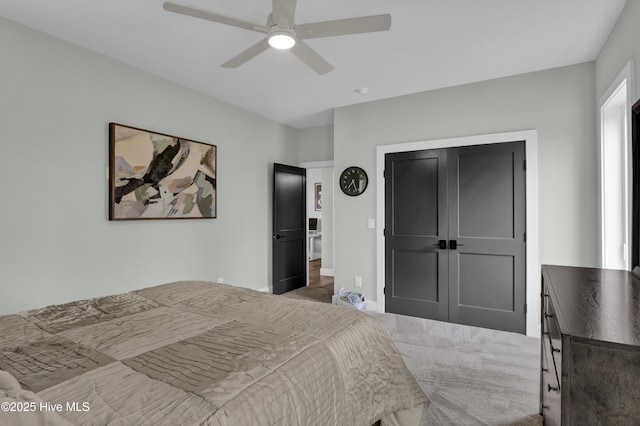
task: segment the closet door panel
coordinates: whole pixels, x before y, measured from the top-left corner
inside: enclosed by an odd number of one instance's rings
[[[430,150],[426,151],[388,154],[385,159],[385,198],[386,202],[385,245],[385,302],[387,311],[402,314],[446,321],[448,317],[447,264],[447,251],[439,247],[439,240],[446,240],[447,225],[446,170],[446,150]]]
[[[448,151],[449,213],[449,240],[455,241],[455,247],[450,245],[449,256],[449,320],[453,322],[522,333],[525,332],[525,197],[524,141],[489,145],[455,148]]]

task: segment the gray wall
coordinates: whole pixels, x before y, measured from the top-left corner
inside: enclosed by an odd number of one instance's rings
[[[308,163],[330,161],[334,159],[333,145],[334,129],[334,125],[327,125],[298,130],[298,159],[299,163]],[[334,168],[324,168],[318,169],[309,169],[307,173],[321,170],[322,176],[323,203],[322,220],[322,269],[333,269],[334,248],[333,233],[333,207],[334,209],[333,201],[335,185],[333,178]],[[309,214],[313,217],[313,212]]]
[[[0,18],[0,57],[2,61],[0,85],[0,175],[3,189],[0,219],[0,314],[88,297],[110,294],[182,279],[214,280],[222,276],[228,283],[255,288],[267,287],[270,278],[271,212],[270,199],[272,162],[297,163],[297,131],[83,49]],[[108,222],[106,168],[108,161],[108,124],[112,121],[218,145],[218,219],[208,220]]]
[[[362,166],[370,176],[370,187],[360,197],[347,197],[337,190],[335,198],[335,287],[353,289],[354,276],[363,276],[363,290],[370,300],[376,300],[376,231],[367,228],[367,218],[375,218],[376,170],[376,146],[407,142],[533,129],[538,130],[539,242],[540,262],[595,267],[598,263],[597,193],[598,180],[595,132],[595,64],[583,64],[449,88],[340,108],[334,112],[334,168],[337,176],[348,165]]]
[[[334,168],[320,168],[322,174],[323,202],[322,225],[322,269],[333,270],[334,243],[333,239],[334,227],[334,207],[333,203],[334,193]]]
[[[324,161],[328,161],[333,160],[333,139],[334,125],[328,125],[298,130],[298,163]]]
[[[633,61],[635,68],[635,95],[633,101],[638,99],[640,91],[640,24],[640,1],[636,0],[628,0],[614,28],[610,34],[596,62],[596,95],[598,100],[601,98],[628,61]]]
[[[375,301],[375,231],[367,229],[367,218],[375,216],[375,146],[387,144],[537,128],[539,141],[539,194],[540,262],[590,266],[598,266],[598,174],[596,140],[596,102],[629,59],[636,63],[636,94],[640,88],[640,26],[640,2],[629,0],[595,64],[590,63],[400,97],[336,109],[334,125],[296,131],[104,57],[0,18],[0,57],[4,58],[0,83],[0,174],[3,184],[3,211],[0,215],[0,314],[69,300],[118,292],[178,279],[215,279],[223,275],[226,282],[261,289],[270,280],[270,173],[273,162],[295,163],[335,160],[334,175],[353,163],[364,167],[370,175],[370,187],[361,197],[347,197],[335,190],[335,257],[336,287],[352,288],[354,275],[362,276],[366,295]],[[110,120],[219,145],[219,218],[211,221],[107,222],[107,124]]]
[[[324,185],[322,173],[322,169],[316,168],[307,169],[306,182],[307,180],[307,216],[310,218],[316,218],[320,219],[320,226],[322,226],[323,211],[321,210],[319,211],[315,210],[315,183],[319,183],[322,184],[322,189],[324,192]]]

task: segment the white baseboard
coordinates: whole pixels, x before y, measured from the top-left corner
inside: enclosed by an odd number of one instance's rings
[[[531,328],[526,331],[526,335],[530,337],[535,337],[540,338],[541,336],[541,328],[539,324],[535,327]]]
[[[255,290],[262,292],[270,293],[270,288],[268,286],[261,288]]]
[[[334,276],[334,272],[333,268],[320,268],[320,275],[323,276]]]

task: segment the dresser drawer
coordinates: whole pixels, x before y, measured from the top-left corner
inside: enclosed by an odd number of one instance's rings
[[[542,384],[541,395],[542,413],[544,417],[544,425],[561,425],[561,397],[559,384],[551,356],[548,339],[542,338],[542,344],[543,348],[541,361],[542,369],[541,376]]]
[[[543,339],[548,346],[548,351],[544,351],[549,354],[549,363],[552,364],[556,375],[556,379],[559,385],[561,383],[562,357],[562,341],[555,311],[551,302],[550,297],[545,297],[543,309],[544,314],[543,329]]]

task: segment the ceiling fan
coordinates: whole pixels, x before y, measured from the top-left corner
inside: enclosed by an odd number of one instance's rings
[[[293,54],[317,73],[322,75],[331,71],[335,68],[310,47],[304,40],[316,38],[382,31],[390,30],[391,23],[391,16],[387,14],[343,19],[295,25],[293,21],[296,7],[296,0],[273,0],[273,12],[268,16],[266,25],[246,21],[199,9],[170,2],[163,3],[163,8],[168,11],[266,34],[265,38],[224,63],[223,67],[236,68],[266,50],[269,46],[279,49],[290,49]]]

